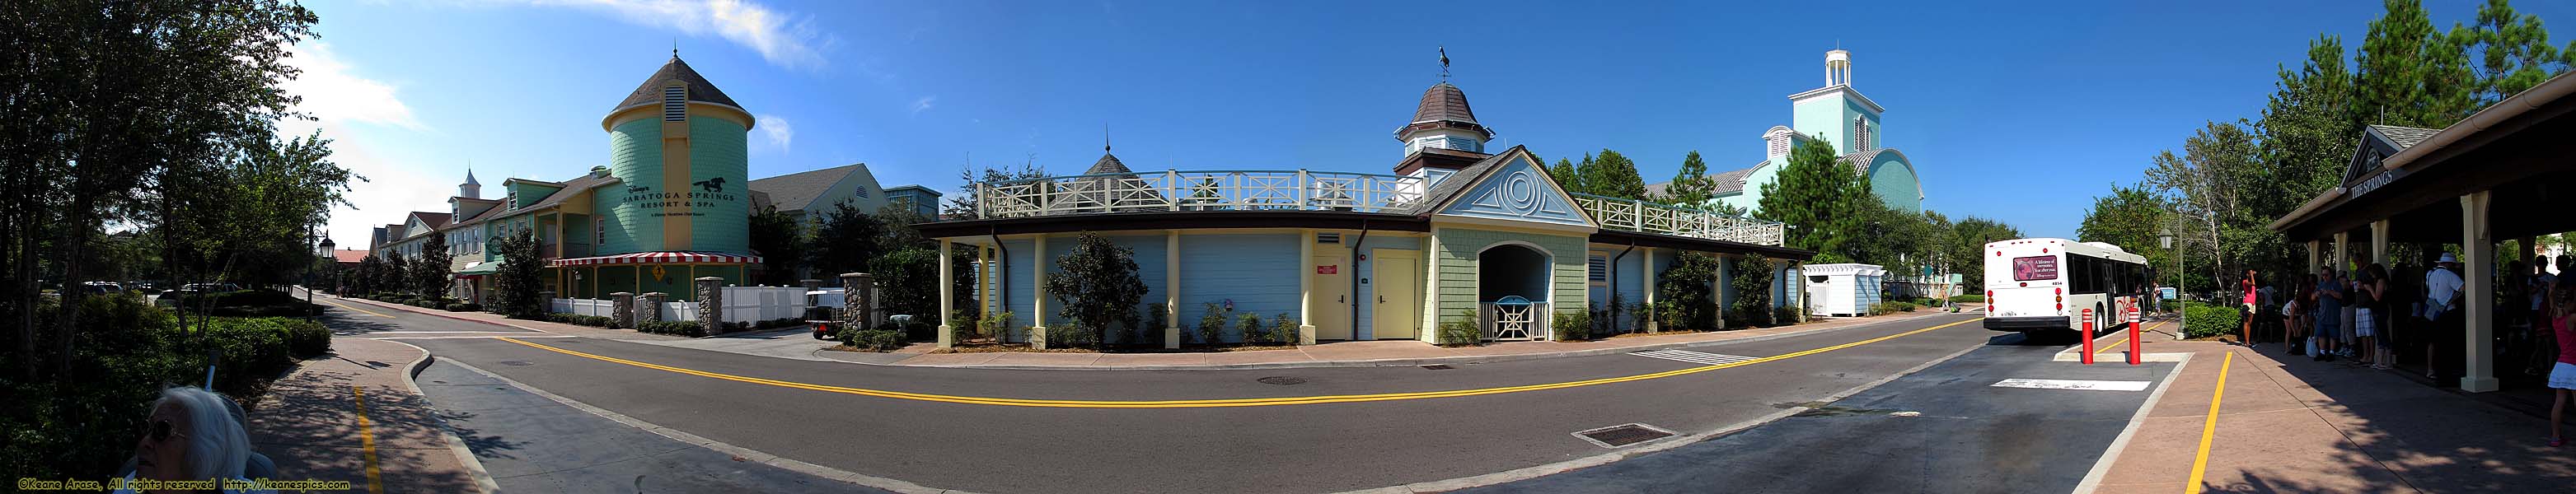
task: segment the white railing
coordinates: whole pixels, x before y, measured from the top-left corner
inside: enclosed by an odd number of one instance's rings
[[[1479,322],[1485,340],[1554,340],[1552,324],[1553,314],[1552,304],[1545,301],[1530,301],[1525,310],[1528,318],[1523,333],[1504,338],[1500,334],[1504,317],[1503,311],[1493,301],[1478,302]]]
[[[608,317],[613,317],[614,309],[614,300],[554,298],[550,305],[553,313],[568,313],[578,315]]]
[[[721,321],[728,322],[753,322],[787,318],[802,318],[805,307],[805,290],[800,287],[723,287]]]
[[[1168,171],[1065,176],[976,184],[977,215],[983,218],[1000,218],[1126,212],[1246,210],[1321,210],[1380,212],[1402,209],[1420,202],[1428,186],[1422,178],[1393,175],[1302,171]]]
[[[1657,203],[1584,194],[1571,194],[1578,207],[1605,229],[1652,233],[1771,246],[1783,245],[1784,223],[1719,214]]]

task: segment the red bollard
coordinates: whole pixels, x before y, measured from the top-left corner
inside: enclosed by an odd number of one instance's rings
[[[2137,365],[2141,364],[2143,350],[2140,329],[2141,324],[2133,322],[2129,325],[2128,336],[2129,346],[2127,359],[2129,365]]]
[[[2090,365],[2094,364],[2095,342],[2095,329],[2091,308],[2086,308],[2081,311],[2083,319],[2081,337],[2083,339],[2081,360],[2084,365]]]

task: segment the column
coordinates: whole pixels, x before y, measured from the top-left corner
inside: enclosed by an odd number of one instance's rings
[[[844,306],[834,317],[838,326],[846,328],[871,329],[870,305],[867,289],[873,283],[870,275],[863,273],[844,273],[838,276],[844,291]]]
[[[1646,307],[1645,312],[1651,315],[1644,329],[1649,333],[1660,332],[1659,320],[1666,316],[1655,312],[1656,293],[1654,261],[1654,248],[1644,248],[1641,264],[1640,282]]]
[[[1445,254],[1440,229],[1434,228],[1430,236],[1426,238],[1426,247],[1423,258],[1427,271],[1422,283],[1424,296],[1422,314],[1423,322],[1416,334],[1416,340],[1438,344],[1439,325],[1443,316],[1439,301],[1441,262]]]
[[[1299,235],[1300,243],[1296,274],[1299,281],[1300,291],[1298,345],[1313,345],[1315,341],[1315,328],[1312,324],[1315,304],[1313,290],[1314,275],[1312,261],[1314,255],[1315,235],[1314,230],[1302,230]],[[1301,169],[1300,176],[1304,174]]]
[[[954,345],[953,326],[953,291],[953,269],[951,257],[952,241],[943,237],[938,242],[938,282],[937,289],[940,311],[936,337],[936,348],[950,348]]]
[[[1167,231],[1165,263],[1166,273],[1164,288],[1165,296],[1166,325],[1163,329],[1163,346],[1167,349],[1178,349],[1181,345],[1181,325],[1179,297],[1181,286],[1180,264],[1181,248],[1179,230]]]
[[[2382,264],[2385,268],[2390,261],[2387,257],[2387,251],[2389,240],[2390,222],[2386,219],[2381,219],[2370,223],[2371,241],[2371,262]]]
[[[724,279],[720,277],[701,277],[694,279],[699,315],[697,319],[708,335],[720,334],[724,332],[722,289]]]
[[[2314,274],[2318,272],[2320,268],[2321,244],[2318,240],[2311,240],[2306,243],[2306,252],[2307,266],[2304,274]]]
[[[1046,349],[1045,335],[1046,327],[1045,318],[1048,295],[1046,281],[1048,259],[1045,235],[1041,234],[1035,237],[1033,241],[1032,261],[1030,266],[1033,289],[1031,323],[1027,337],[1028,343],[1035,349]]]
[[[637,299],[635,294],[630,292],[619,292],[610,294],[613,306],[612,312],[613,328],[631,328],[636,327],[637,318],[636,313]]]
[[[1715,302],[1716,307],[1715,318],[1715,327],[1710,329],[1726,329],[1725,319],[1728,306],[1727,290],[1731,287],[1730,274],[1734,258],[1730,256],[1718,255],[1717,273],[1712,290],[1712,298]]]
[[[2494,312],[2493,268],[2494,244],[2488,222],[2492,191],[2480,191],[2460,197],[2463,225],[2462,249],[2466,255],[2461,261],[2466,285],[2462,303],[2466,325],[2465,374],[2460,378],[2459,389],[2471,392],[2488,392],[2497,390],[2499,384],[2494,372],[2492,340]]]
[[[660,313],[667,294],[660,292],[650,292],[635,296],[633,320],[634,327],[641,328],[647,324],[661,321]]]
[[[2331,268],[2337,270],[2340,276],[2348,276],[2350,268],[2350,245],[2348,241],[2349,232],[2337,232],[2332,235],[2333,243],[2333,254]]]

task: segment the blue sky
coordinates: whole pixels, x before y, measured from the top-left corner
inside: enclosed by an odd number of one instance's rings
[[[2091,199],[2112,184],[2134,182],[2155,151],[2175,147],[2206,120],[2255,119],[2281,63],[2295,63],[2318,33],[2340,34],[2354,47],[2381,6],[2364,1],[2060,3],[1842,2],[1829,11],[1779,3],[1638,5],[1613,9],[1566,2],[1490,2],[1412,6],[1382,2],[862,2],[533,0],[458,2],[316,2],[321,37],[296,47],[307,77],[291,86],[320,121],[292,126],[336,138],[337,160],[373,180],[350,194],[360,210],[335,212],[332,233],[343,246],[365,246],[368,225],[398,222],[404,210],[441,211],[469,163],[487,187],[508,176],[560,181],[607,161],[600,117],[679,48],[691,65],[758,117],[750,158],[754,178],[865,161],[885,185],[920,184],[953,192],[963,165],[1036,163],[1058,173],[1076,173],[1098,158],[1105,128],[1124,162],[1137,169],[1295,169],[1386,172],[1402,157],[1390,131],[1407,121],[1422,90],[1438,80],[1437,45],[1449,48],[1453,77],[1502,146],[1525,145],[1551,160],[1609,148],[1634,158],[1650,182],[1669,180],[1687,151],[1699,150],[1717,172],[1759,162],[1762,130],[1790,122],[1787,95],[1821,86],[1823,52],[1838,46],[1853,52],[1855,87],[1887,108],[1883,144],[1903,150],[1922,172],[1928,210],[2001,219],[2034,235],[2071,237]],[[2576,37],[2576,5],[2525,0],[2515,6]],[[2472,19],[2476,2],[2430,2],[2438,26]]]

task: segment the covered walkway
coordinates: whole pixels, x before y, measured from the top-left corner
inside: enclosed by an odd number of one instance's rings
[[[2397,327],[2399,338],[2437,338],[2439,368],[2459,368],[2458,388],[2476,393],[2499,389],[2495,346],[2500,307],[2517,311],[2528,307],[2521,301],[2500,305],[2496,291],[2498,240],[2518,239],[2526,260],[2535,236],[2576,230],[2576,138],[2576,76],[2562,74],[2441,130],[2369,126],[2340,186],[2327,191],[2270,225],[2290,240],[2308,245],[2309,274],[2327,265],[2346,271],[2374,262],[2388,266],[2419,265],[2415,259],[2390,260],[2389,242],[2420,243],[2428,253],[2440,253],[2443,244],[2458,244],[2464,282],[2460,328]],[[2397,273],[2396,279],[2409,287],[2390,302],[2401,308],[2413,298],[2422,279]],[[2369,251],[2355,253],[2355,240],[2367,242]]]

